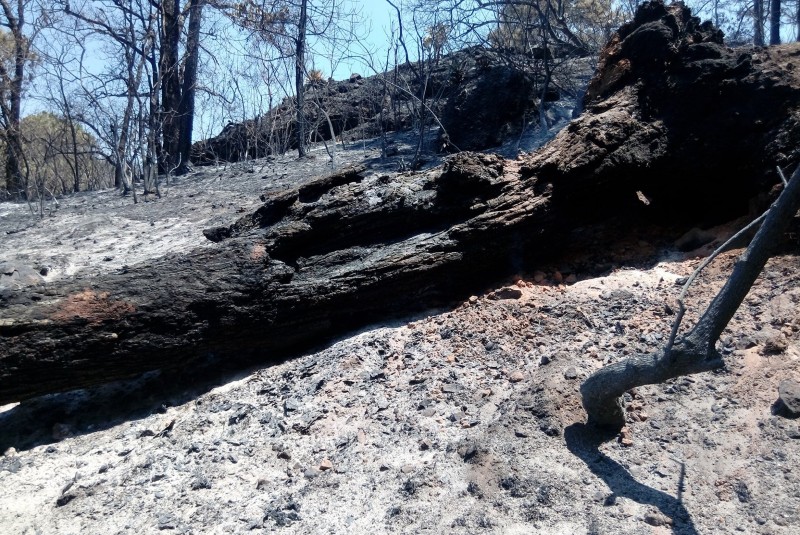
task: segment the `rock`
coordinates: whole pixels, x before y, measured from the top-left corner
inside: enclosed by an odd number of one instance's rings
[[[525,375],[522,371],[518,370],[513,371],[509,376],[509,381],[513,383],[517,383],[522,381],[525,379]]]
[[[570,366],[564,373],[564,377],[569,380],[573,380],[577,378],[578,374],[577,370],[574,366]]]
[[[518,299],[522,297],[522,292],[517,288],[505,287],[490,293],[488,296],[489,299],[496,300],[513,300]]]
[[[204,474],[199,472],[195,473],[190,482],[190,488],[193,490],[210,489],[212,485],[210,481]]]
[[[416,470],[416,466],[412,464],[404,464],[401,468],[401,472],[406,475],[414,473]]]
[[[284,414],[288,414],[297,410],[301,407],[301,403],[298,399],[294,398],[288,398],[284,403]]]
[[[761,353],[764,355],[775,355],[784,353],[788,349],[788,344],[784,336],[779,333],[767,339]]]
[[[527,432],[519,428],[515,428],[514,433],[516,437],[521,438],[528,438],[529,436]]]
[[[166,513],[158,516],[157,521],[157,528],[160,530],[172,530],[178,528],[178,520],[173,513]]]
[[[629,428],[626,425],[620,432],[619,439],[619,443],[624,447],[630,447],[633,445],[632,434]]]
[[[309,478],[307,479],[312,479],[318,476],[322,473],[319,469],[312,467],[308,467],[304,472],[304,477]]]
[[[464,462],[469,462],[477,456],[478,452],[478,448],[476,444],[472,442],[468,442],[459,446],[457,449],[458,454]]]
[[[788,411],[793,415],[800,416],[800,383],[794,380],[784,380],[780,382],[778,389],[779,400]]]
[[[673,520],[660,512],[649,511],[651,512],[646,513],[643,519],[647,524],[658,527],[672,525]]]
[[[331,460],[327,458],[326,458],[319,464],[318,468],[319,470],[324,472],[325,471],[333,469],[333,464]]]

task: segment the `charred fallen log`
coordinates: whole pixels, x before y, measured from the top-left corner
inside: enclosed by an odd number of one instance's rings
[[[587,93],[586,112],[539,152],[511,162],[492,155],[459,154],[440,168],[423,173],[366,178],[360,169],[348,170],[266,199],[263,207],[229,228],[208,230],[205,235],[219,242],[215,247],[163,258],[113,275],[0,294],[0,403],[129,377],[148,370],[186,368],[212,357],[229,361],[265,361],[351,328],[453,299],[480,282],[494,280],[556,249],[562,233],[588,220],[627,212],[632,221],[656,214],[698,221],[744,211],[749,199],[771,181],[769,170],[798,161],[800,85],[791,70],[777,68],[800,55],[799,48],[768,49],[754,56],[725,48],[718,30],[691,17],[686,7],[652,2],[641,6],[633,22],[621,28],[604,50],[598,71]]]

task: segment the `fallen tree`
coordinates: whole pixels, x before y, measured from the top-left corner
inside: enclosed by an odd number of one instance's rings
[[[206,230],[217,246],[178,256],[169,256],[113,274],[0,293],[0,403],[127,378],[149,370],[186,368],[208,361],[264,362],[380,319],[452,301],[478,286],[520,269],[555,251],[565,232],[597,219],[625,213],[632,224],[650,217],[678,217],[697,223],[744,212],[750,199],[776,181],[771,169],[800,161],[795,141],[800,135],[800,84],[791,70],[778,67],[800,54],[798,47],[774,48],[754,55],[725,48],[720,31],[692,17],[682,3],[668,7],[652,1],[639,7],[635,20],[620,29],[603,52],[597,72],[587,92],[584,113],[541,150],[516,162],[484,154],[458,154],[441,167],[424,173],[367,178],[361,169],[349,169],[265,199],[264,206],[229,228]]]

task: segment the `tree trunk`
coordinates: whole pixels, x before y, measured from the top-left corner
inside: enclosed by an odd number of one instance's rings
[[[780,33],[781,19],[781,0],[770,0],[770,38],[769,45],[776,45],[781,43]]]
[[[188,171],[191,151],[193,127],[193,122],[195,111],[195,99],[200,46],[199,45],[203,4],[203,0],[191,0],[189,11],[188,30],[186,49],[186,58],[184,66],[183,84],[179,114],[181,124],[179,144],[179,152],[180,164],[175,174],[183,174]]]
[[[3,137],[6,143],[6,158],[5,169],[7,190],[14,197],[21,200],[27,199],[27,189],[26,178],[22,172],[22,139],[20,128],[22,94],[22,89],[25,73],[25,68],[28,58],[28,46],[27,39],[23,32],[25,21],[25,6],[22,0],[17,0],[16,13],[11,8],[11,4],[6,0],[2,0],[1,4],[6,20],[6,26],[10,31],[14,41],[14,58],[13,75],[8,74],[4,65],[2,69],[3,85],[7,86],[6,94],[3,95],[2,109],[5,129]]]
[[[764,46],[765,42],[764,35],[764,0],[754,0],[753,16],[754,30],[754,46]]]
[[[179,0],[163,0],[161,9],[162,18],[159,73],[161,82],[162,100],[161,128],[163,137],[162,152],[158,159],[163,166],[161,173],[168,173],[177,167],[180,152],[179,147],[181,120],[179,113],[181,98],[181,89],[179,66],[179,48],[182,26],[181,6]]]
[[[300,6],[300,11],[298,23],[298,34],[296,40],[295,75],[296,91],[296,137],[298,148],[298,156],[302,158],[306,155],[306,119],[304,110],[305,92],[305,58],[306,36],[307,14],[307,0],[302,0]]]

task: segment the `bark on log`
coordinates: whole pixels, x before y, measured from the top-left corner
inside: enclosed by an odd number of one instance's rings
[[[561,234],[591,219],[624,213],[633,219],[677,211],[692,221],[746,210],[747,198],[760,190],[774,165],[800,161],[793,141],[800,133],[794,118],[800,106],[800,87],[790,70],[776,68],[780,54],[797,54],[797,48],[767,50],[759,59],[723,47],[720,32],[690,16],[686,7],[644,3],[633,22],[621,28],[604,51],[597,74],[587,94],[586,111],[541,151],[514,162],[490,155],[460,154],[438,169],[418,174],[365,178],[359,171],[323,178],[310,187],[267,198],[263,207],[230,228],[209,230],[206,235],[219,241],[216,247],[131,267],[126,272],[0,294],[0,403],[132,377],[147,370],[185,368],[211,358],[242,362],[264,361],[383,318],[444,303],[461,296],[480,282],[495,280],[556,250]],[[637,201],[637,190],[652,200],[649,207]]]

